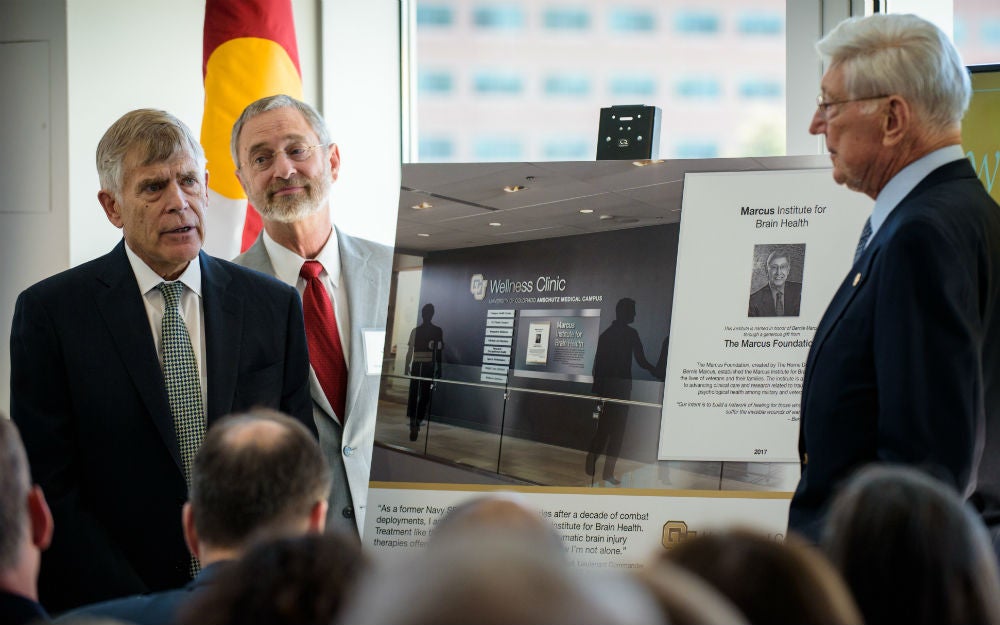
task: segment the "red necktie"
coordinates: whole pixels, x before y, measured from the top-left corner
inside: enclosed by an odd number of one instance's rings
[[[318,261],[309,260],[304,263],[299,273],[307,282],[302,296],[305,325],[310,361],[322,388],[335,412],[343,424],[346,419],[345,409],[347,380],[348,374],[334,311],[331,300],[319,277],[323,267]]]

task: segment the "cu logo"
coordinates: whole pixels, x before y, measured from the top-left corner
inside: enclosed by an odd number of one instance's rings
[[[472,276],[470,284],[470,292],[474,295],[475,300],[480,301],[484,299],[486,290],[486,280],[482,274],[476,274]]]
[[[697,532],[689,530],[687,524],[682,521],[669,521],[663,525],[661,544],[666,550],[670,550],[686,540],[697,536]]]

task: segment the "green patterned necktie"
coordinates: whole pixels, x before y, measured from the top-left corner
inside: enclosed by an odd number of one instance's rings
[[[190,485],[192,463],[204,436],[205,424],[200,377],[194,352],[188,331],[178,307],[184,285],[180,282],[162,282],[158,286],[165,300],[161,329],[161,342],[163,354],[163,369],[169,405],[173,419],[186,482]]]

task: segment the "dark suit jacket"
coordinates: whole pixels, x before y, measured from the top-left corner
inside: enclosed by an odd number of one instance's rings
[[[112,597],[178,587],[189,581],[188,554],[182,537],[180,514],[187,492],[161,368],[141,295],[122,242],[109,254],[49,278],[25,290],[17,300],[11,334],[11,412],[24,440],[34,479],[42,486],[52,509],[56,530],[51,548],[42,555],[40,601],[54,612]],[[207,383],[206,415],[209,425],[224,414],[263,405],[294,415],[314,431],[308,385],[308,361],[300,298],[294,290],[269,277],[201,253]]]
[[[72,623],[82,619],[109,618],[136,625],[172,625],[177,622],[179,611],[184,604],[213,584],[222,570],[230,563],[225,561],[213,563],[202,570],[197,577],[181,588],[143,595],[133,596],[101,602],[83,607],[64,614],[56,619],[56,623]]]
[[[0,622],[4,625],[29,625],[35,623],[46,623],[50,620],[48,615],[41,605],[34,601],[25,597],[0,590]]]
[[[749,297],[748,317],[770,317],[777,316],[774,301],[769,285],[765,284],[763,288],[756,291]],[[784,288],[784,316],[796,316],[800,315],[801,283],[786,281]]]
[[[931,173],[892,211],[840,286],[819,324],[807,360],[803,385],[799,445],[803,472],[790,506],[789,528],[817,540],[831,498],[839,484],[861,466],[875,461],[923,466],[968,496],[979,481],[974,498],[990,524],[1000,521],[1000,316],[997,306],[1000,286],[1000,209],[987,194],[969,163],[964,160],[944,165]]]

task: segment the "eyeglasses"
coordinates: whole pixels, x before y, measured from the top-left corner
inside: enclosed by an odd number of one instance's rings
[[[314,150],[318,148],[325,147],[321,144],[312,145],[298,144],[293,144],[279,151],[268,150],[263,150],[252,153],[247,164],[256,171],[264,171],[270,168],[274,163],[275,159],[279,153],[283,153],[291,160],[295,162],[303,162],[310,158]]]
[[[824,117],[828,114],[830,108],[834,106],[852,102],[872,100],[889,97],[890,94],[879,95],[856,98],[833,101],[825,101],[823,94],[819,94],[816,99],[817,106],[819,110]]]

